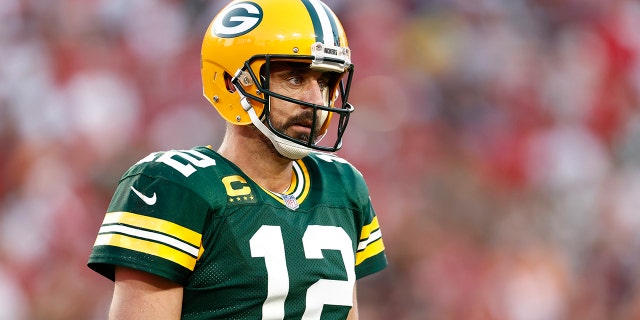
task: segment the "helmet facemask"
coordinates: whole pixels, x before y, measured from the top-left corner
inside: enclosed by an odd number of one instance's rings
[[[347,61],[329,58],[320,59],[316,56],[257,55],[249,59],[233,78],[231,82],[240,95],[243,108],[249,113],[252,122],[274,145],[277,151],[282,155],[291,159],[298,159],[304,157],[312,151],[329,152],[334,152],[340,149],[342,145],[342,138],[348,123],[349,117],[354,108],[348,101],[348,97],[353,73],[353,65]],[[270,79],[274,64],[283,62],[295,66],[304,65],[312,70],[325,72],[329,75],[324,94],[324,106],[296,99],[281,93],[274,92],[270,87]],[[303,122],[311,128],[311,134],[304,136],[290,136],[284,132],[289,124],[278,124],[273,122],[271,104],[274,98],[304,107],[308,110],[305,119],[289,120]],[[257,114],[253,107],[255,103],[264,105],[261,114]]]

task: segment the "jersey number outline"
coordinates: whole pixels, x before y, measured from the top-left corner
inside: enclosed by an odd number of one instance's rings
[[[323,259],[322,250],[337,250],[341,252],[347,275],[347,280],[320,279],[307,289],[306,300],[306,308],[301,320],[311,320],[320,319],[323,305],[327,304],[336,305],[353,306],[353,289],[356,277],[354,268],[355,260],[350,238],[343,228],[332,226],[309,225],[304,233],[302,241],[306,259]],[[285,302],[289,289],[289,276],[287,267],[284,243],[280,226],[263,225],[250,239],[251,256],[255,258],[264,258],[268,278],[267,295],[262,308],[262,319],[284,319],[285,313]]]

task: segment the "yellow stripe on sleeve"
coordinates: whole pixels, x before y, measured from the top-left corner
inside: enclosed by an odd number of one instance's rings
[[[370,224],[363,226],[361,233],[360,240],[368,239],[371,233],[371,232],[376,230],[379,229],[378,217],[374,217],[374,218]]]
[[[196,247],[200,247],[201,243],[202,235],[194,231],[169,221],[128,212],[110,212],[107,213],[103,222],[103,225],[108,224],[119,223],[129,225],[135,227],[142,228],[169,235],[175,237]]]
[[[356,253],[356,260],[355,265],[357,266],[358,265],[367,259],[383,251],[384,249],[384,245],[381,238],[369,244],[365,249],[361,251]]]
[[[103,245],[107,245],[119,247],[139,252],[156,256],[176,263],[192,271],[193,272],[197,259],[181,251],[159,243],[144,240],[120,234],[99,234],[96,240],[95,246]]]
[[[360,251],[356,253],[356,265],[358,265],[367,259],[378,254],[384,250],[384,245],[379,233],[374,236],[379,238],[377,239],[374,238],[370,239],[370,238],[375,231],[379,230],[379,225],[378,218],[374,217],[371,223],[362,227],[360,239],[360,245],[366,244],[366,247]],[[369,243],[368,241],[373,241]]]

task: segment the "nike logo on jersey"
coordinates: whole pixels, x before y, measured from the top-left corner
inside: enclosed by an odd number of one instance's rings
[[[131,190],[139,197],[148,205],[153,205],[156,203],[157,199],[157,198],[155,191],[151,197],[149,197],[147,196],[142,193],[136,189],[132,186],[131,185]]]

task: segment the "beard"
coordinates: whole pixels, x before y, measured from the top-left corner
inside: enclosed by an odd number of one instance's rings
[[[301,132],[297,131],[297,134],[288,134],[287,131],[293,126],[302,126],[309,127],[313,120],[313,111],[306,111],[298,115],[288,119],[281,124],[271,121],[271,129],[302,144],[307,145],[309,144],[309,133]],[[276,142],[271,140],[268,136],[262,133],[255,125],[251,124],[250,126],[254,131],[256,136],[267,148],[270,153],[283,159],[293,160],[299,158],[290,158],[280,153],[274,144]],[[315,120],[319,123],[314,127],[316,127],[312,132],[312,136],[314,140],[317,140],[318,134],[322,125],[322,121]],[[267,119],[262,121],[268,128]]]
[[[305,110],[305,111],[297,115],[286,120],[284,123],[280,124],[272,122],[273,128],[280,133],[296,140],[298,140],[306,144],[311,140],[314,144],[319,136],[321,127],[323,123],[322,119],[327,117],[315,117],[316,122],[315,126],[310,133],[306,132],[296,132],[289,134],[287,133],[291,127],[295,126],[299,126],[310,127],[313,122],[314,118],[314,114],[313,110]]]
[[[280,140],[284,138],[291,141],[299,147],[295,147],[290,141],[288,144],[292,149],[282,149],[284,143],[276,141],[272,135],[264,133],[253,124],[249,125],[255,135],[267,148],[270,153],[289,160],[301,158],[296,155],[292,155],[305,149],[295,149],[300,147],[309,148],[314,148],[315,144],[325,135],[321,131],[329,115],[329,111],[321,110],[314,114],[313,108],[306,108],[295,115],[287,117],[279,114],[274,118],[273,113],[269,112],[261,116],[261,121],[267,128],[267,130],[278,135]],[[316,123],[313,129],[310,128],[315,118]],[[273,121],[278,119],[282,121]],[[308,154],[308,151],[302,153]]]

